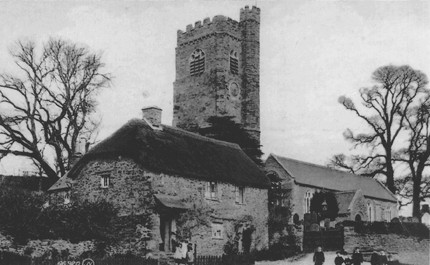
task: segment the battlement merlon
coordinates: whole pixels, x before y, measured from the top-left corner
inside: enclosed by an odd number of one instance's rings
[[[242,8],[240,11],[240,22],[242,22],[248,20],[253,20],[259,23],[260,23],[260,8],[256,7],[257,6],[252,6],[252,9],[249,8],[249,6],[245,6],[245,8]]]
[[[200,21],[195,22],[194,26],[190,24],[186,26],[186,31],[178,30],[177,33],[177,43],[178,45],[182,43],[190,41],[215,32],[226,32],[236,36],[238,38],[240,38],[240,33],[239,22],[232,19],[228,17],[220,15],[216,15],[212,20],[209,18],[204,18],[203,23]]]

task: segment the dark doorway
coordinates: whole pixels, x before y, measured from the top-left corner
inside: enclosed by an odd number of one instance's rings
[[[244,253],[250,253],[251,248],[252,236],[252,229],[248,228],[243,230],[242,243]]]
[[[362,221],[361,215],[357,214],[355,217],[355,221],[358,222]]]

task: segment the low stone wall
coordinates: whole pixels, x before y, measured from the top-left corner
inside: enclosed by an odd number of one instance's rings
[[[358,247],[362,248],[366,247],[373,248],[381,248],[385,249],[389,251],[398,252],[406,250],[423,251],[429,253],[430,247],[430,240],[426,239],[420,239],[413,237],[407,237],[402,235],[392,234],[363,234],[355,233],[353,228],[345,227],[345,250],[352,251],[354,247]]]
[[[70,243],[69,241],[61,240],[31,240],[25,245],[19,245],[13,244],[12,240],[5,236],[0,233],[0,250],[2,250],[17,253],[21,255],[25,254],[34,257],[41,257],[46,253],[54,249],[59,253],[63,252],[67,252],[71,257],[79,257],[82,253],[94,250],[94,243],[90,241],[85,241],[77,243]]]
[[[355,247],[376,249],[381,248],[389,252],[393,252],[397,253],[395,257],[405,264],[430,264],[429,262],[430,240],[426,239],[421,239],[414,237],[407,237],[402,235],[392,234],[360,234],[354,232],[353,228],[345,227],[345,242],[344,249],[349,253],[351,253]]]

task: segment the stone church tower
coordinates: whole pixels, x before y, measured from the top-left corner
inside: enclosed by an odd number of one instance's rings
[[[209,18],[196,22],[194,26],[188,25],[185,32],[179,30],[177,34],[176,61],[176,79],[174,83],[174,109],[173,126],[191,131],[195,131],[208,126],[207,119],[211,116],[233,116],[236,122],[240,123],[250,133],[259,140],[260,136],[259,77],[259,45],[260,9],[255,6],[250,9],[247,5],[240,13],[240,18],[239,22],[223,16],[215,16],[211,22]]]

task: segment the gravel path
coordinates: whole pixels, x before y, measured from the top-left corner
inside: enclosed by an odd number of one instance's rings
[[[313,253],[307,253],[309,254],[305,254],[286,259],[287,260],[277,261],[267,261],[257,262],[256,265],[308,265],[312,265],[313,263]],[[328,265],[334,264],[334,260],[336,256],[336,252],[324,252],[326,262],[323,264]],[[363,262],[362,265],[369,265],[371,264],[367,262]]]
[[[430,253],[417,252],[417,251],[413,252],[409,251],[410,252],[401,252],[397,255],[393,256],[397,259],[404,264],[419,265],[426,265],[430,264]],[[303,254],[280,261],[268,261],[256,262],[256,265],[310,265],[314,264],[312,260],[313,256],[313,253],[309,253],[307,254]],[[335,252],[325,252],[325,261],[326,259],[325,265],[330,265],[334,264],[334,260],[336,256]],[[363,262],[362,265],[370,265],[370,262]]]

